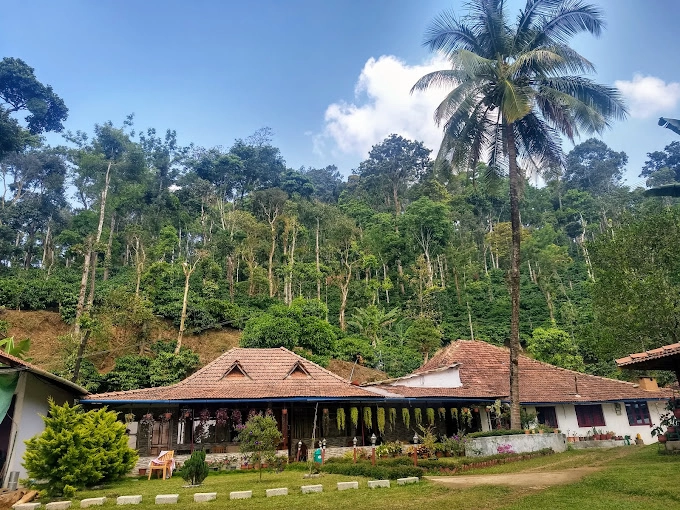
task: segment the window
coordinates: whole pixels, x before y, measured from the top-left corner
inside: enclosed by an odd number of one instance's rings
[[[548,426],[548,427],[557,428],[558,426],[556,414],[555,407],[536,407],[537,417],[538,423]]]
[[[640,425],[651,425],[651,419],[648,407],[646,402],[634,402],[632,403],[627,403],[625,404],[629,422],[629,425],[633,426]]]
[[[584,427],[605,426],[605,422],[601,405],[597,404],[598,405],[576,405],[575,408],[579,427]]]

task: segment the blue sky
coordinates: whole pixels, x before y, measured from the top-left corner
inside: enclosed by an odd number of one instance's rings
[[[446,8],[463,13],[461,0],[359,0],[175,1],[42,1],[4,0],[2,11],[6,21],[0,34],[0,56],[20,57],[36,69],[39,80],[51,84],[70,109],[67,129],[91,131],[94,124],[109,120],[119,125],[127,114],[134,111],[136,128],[176,129],[181,143],[229,147],[235,138],[246,137],[264,125],[274,129],[276,143],[290,167],[337,165],[345,175],[358,165],[372,146],[393,131],[423,141],[434,149],[439,142],[439,130],[432,123],[432,110],[442,91],[412,97],[407,93],[417,76],[440,66],[421,44],[425,29],[434,16]],[[598,67],[597,81],[621,87],[631,108],[631,118],[616,124],[602,137],[614,149],[628,152],[628,182],[635,185],[647,151],[660,150],[678,136],[655,125],[659,115],[680,117],[680,67],[677,60],[678,44],[673,35],[680,13],[678,0],[591,0],[605,10],[608,28],[602,38],[578,37],[573,45]],[[515,13],[523,1],[509,0],[510,9]]]

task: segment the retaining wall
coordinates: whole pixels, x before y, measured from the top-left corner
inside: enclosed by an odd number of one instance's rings
[[[504,445],[511,445],[514,453],[522,453],[538,451],[544,449],[549,448],[556,452],[561,452],[566,451],[567,447],[566,434],[545,433],[544,434],[514,435],[492,436],[472,439],[466,444],[465,453],[467,457],[496,455],[498,453],[498,447]]]

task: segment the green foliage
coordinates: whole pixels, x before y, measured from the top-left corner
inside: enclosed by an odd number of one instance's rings
[[[282,437],[275,419],[271,416],[264,416],[260,413],[249,417],[243,429],[239,433],[238,438],[240,451],[249,454],[253,462],[259,465],[259,469],[260,481],[262,474],[262,463],[273,461],[276,454],[276,448]]]
[[[567,332],[555,327],[549,328],[536,328],[527,343],[527,349],[529,353],[537,359],[541,361],[565,368],[578,371],[584,371],[585,368],[582,356],[578,354],[578,349],[571,336]]]
[[[432,354],[441,347],[442,341],[442,333],[431,318],[424,317],[419,317],[410,325],[406,331],[406,341],[409,346],[423,355],[428,354]]]
[[[117,413],[101,409],[84,412],[79,405],[71,406],[67,403],[60,407],[50,400],[48,416],[44,417],[45,429],[42,433],[26,441],[26,452],[24,456],[24,466],[31,477],[49,482],[48,489],[54,495],[63,494],[69,486],[80,489],[102,482],[112,481],[125,475],[131,470],[137,459],[137,453],[127,446],[128,439],[125,433],[125,425],[117,420]]]
[[[398,478],[410,477],[415,476],[419,477],[423,475],[423,469],[407,465],[384,467],[380,465],[373,467],[369,461],[359,461],[355,464],[339,459],[328,459],[322,468],[323,472],[334,474],[339,474],[349,476],[362,476],[371,479],[389,479],[394,480]]]
[[[204,450],[197,450],[192,453],[190,457],[177,472],[189,485],[200,485],[205,479],[208,476],[209,470],[206,460],[206,454]]]
[[[30,348],[30,339],[26,339],[16,342],[15,343],[14,337],[9,337],[0,340],[0,349],[8,354],[17,357],[21,359],[26,359],[27,352]]]

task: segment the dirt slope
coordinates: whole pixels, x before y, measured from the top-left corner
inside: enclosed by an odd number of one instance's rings
[[[31,346],[29,354],[32,363],[48,370],[62,369],[65,347],[58,337],[68,334],[70,327],[62,321],[60,316],[57,312],[2,310],[0,314],[0,319],[8,321],[11,325],[7,335],[20,339],[31,338]],[[238,346],[241,331],[232,329],[223,329],[204,332],[198,335],[185,335],[184,344],[199,354],[202,364],[207,364],[229,349]],[[106,372],[113,367],[115,357],[138,352],[138,348],[133,345],[134,341],[124,331],[114,328],[108,341],[108,345],[93,345],[93,350],[104,351],[101,355],[90,358],[100,370]],[[388,377],[385,373],[374,369],[338,360],[331,360],[328,369],[344,378],[349,379],[351,373],[353,381],[361,383],[382,380]],[[152,339],[175,340],[178,331],[169,323],[162,322],[151,334]]]

